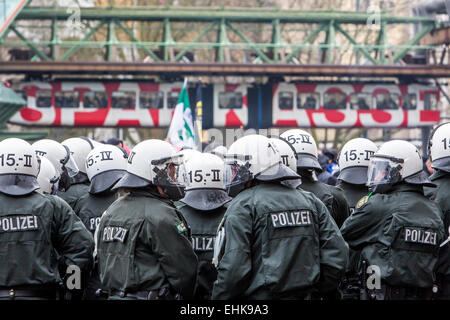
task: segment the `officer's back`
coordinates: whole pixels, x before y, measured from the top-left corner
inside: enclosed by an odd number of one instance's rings
[[[194,289],[197,267],[197,259],[189,241],[189,231],[186,223],[169,198],[179,200],[183,194],[177,182],[175,172],[183,173],[185,169],[173,170],[176,165],[182,166],[182,163],[174,148],[166,142],[158,140],[145,140],[134,147],[128,159],[127,172],[115,186],[115,189],[127,188],[130,193],[121,197],[110,206],[102,218],[98,228],[97,241],[97,253],[101,281],[104,289],[108,291],[111,299],[140,299],[144,300],[167,299],[174,299],[180,296],[191,298]]]
[[[383,299],[426,299],[431,298],[435,267],[437,261],[439,244],[443,237],[443,226],[440,210],[436,204],[426,198],[423,193],[423,185],[430,185],[428,178],[422,173],[422,161],[418,150],[411,144],[404,141],[394,140],[384,144],[372,157],[370,161],[368,182],[373,195],[362,200],[358,205],[353,215],[347,219],[341,229],[342,234],[351,248],[361,249],[362,261],[366,261],[368,265],[374,265],[380,268],[381,288],[368,288],[364,292],[364,299],[370,298]]]
[[[277,166],[269,161],[280,161],[271,157],[281,157],[275,147],[261,136],[251,135],[240,139],[233,144],[227,154],[230,171],[236,173],[229,176],[228,187],[230,195],[236,195],[229,205],[219,229],[218,240],[224,235],[225,240],[217,246],[214,260],[218,267],[218,277],[213,289],[213,299],[234,299],[238,298],[257,299],[305,299],[315,290],[324,293],[336,289],[339,278],[345,268],[348,258],[348,248],[342,238],[337,227],[322,202],[312,194],[292,188],[292,184],[284,184],[284,180],[300,178],[297,174],[282,164]]]
[[[225,192],[223,173],[224,162],[221,158],[215,155],[206,153],[197,155],[185,162],[187,175],[190,179],[186,188],[186,196],[178,202],[177,206],[191,228],[192,236],[192,246],[198,258],[198,270],[197,281],[194,299],[199,300],[206,300],[210,299],[214,281],[216,280],[217,273],[212,263],[215,235],[220,222],[225,214],[227,204],[231,199]],[[201,180],[198,175],[203,175]]]
[[[83,273],[91,267],[94,242],[92,237],[72,210],[64,201],[54,196],[41,194],[35,191],[39,188],[36,178],[38,171],[37,157],[32,147],[25,141],[13,138],[4,140],[0,144],[0,153],[10,161],[0,163],[0,231],[0,240],[1,244],[0,257],[0,298],[37,299],[55,299],[60,279],[58,268],[58,255],[66,266],[76,266]]]

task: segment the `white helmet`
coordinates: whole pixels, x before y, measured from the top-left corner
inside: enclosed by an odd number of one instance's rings
[[[412,144],[406,141],[400,140],[393,140],[383,144],[377,152],[371,157],[368,169],[368,180],[367,185],[372,192],[384,193],[390,190],[393,185],[402,181],[412,184],[430,186],[434,186],[423,171],[423,165],[422,158],[418,149]]]
[[[323,171],[318,161],[318,157],[317,146],[315,141],[313,137],[307,132],[303,130],[297,129],[292,129],[287,131],[279,136],[284,139],[290,143],[294,148],[296,152],[297,156],[297,168],[314,169],[319,171]]]
[[[224,181],[223,179],[224,163],[222,159],[216,155],[205,153],[201,153],[193,157],[185,163],[186,177],[187,178],[186,195],[181,201],[185,203],[194,209],[206,211],[213,210],[222,206],[231,199],[225,191]]]
[[[113,190],[120,188],[136,188],[145,187],[152,185],[160,186],[169,197],[174,200],[180,200],[184,195],[184,188],[182,184],[185,178],[181,173],[185,172],[183,158],[183,154],[177,154],[177,150],[169,143],[165,141],[154,139],[139,142],[131,151],[127,161],[127,171],[125,174],[113,188]],[[179,178],[182,182],[178,183]]]
[[[92,140],[86,137],[74,137],[76,138],[71,138],[64,140],[61,144],[68,147],[75,162],[80,172],[85,174],[87,173],[86,168],[86,164],[85,164],[88,153],[94,148],[94,144]]]
[[[201,154],[201,152],[194,149],[191,149],[187,148],[185,149],[181,149],[183,150],[179,151],[179,154],[182,154],[185,163],[189,161],[191,158],[200,154]]]
[[[113,145],[105,144],[100,144],[88,153],[86,160],[87,176],[90,182],[90,188],[89,192],[92,194],[97,194],[108,190],[123,177],[126,172],[128,155],[125,150]]]
[[[378,148],[371,140],[363,138],[356,138],[348,141],[342,148],[337,159],[340,170],[339,179],[351,184],[355,184],[362,185],[367,183],[367,169],[369,165],[371,156],[376,152]]]
[[[0,142],[0,192],[11,195],[25,195],[30,193],[39,188],[39,185],[36,178],[39,171],[39,166],[37,157],[31,145],[24,140],[16,138],[9,138]]]
[[[37,191],[44,194],[50,194],[55,195],[58,189],[58,182],[60,177],[59,173],[48,159],[44,157],[38,159],[40,166],[39,175],[38,173],[37,180],[40,187]]]
[[[270,140],[277,148],[280,154],[280,158],[283,164],[285,165],[295,172],[296,172],[297,164],[297,156],[295,150],[292,145],[282,138],[278,138],[277,137],[273,138],[270,138]]]
[[[450,173],[450,122],[447,122],[436,127],[433,131],[430,137],[429,144],[429,152],[432,163],[432,168],[439,169]]]
[[[60,175],[60,179],[58,187],[60,191],[66,191],[70,187],[71,179],[78,174],[79,170],[72,156],[71,156],[69,148],[53,140],[48,139],[45,139],[34,142],[32,146],[39,157],[46,157],[53,165],[58,171]]]
[[[247,135],[234,142],[230,147],[224,159],[226,167],[225,174],[225,184],[228,194],[235,197],[244,187],[245,183],[254,179],[262,181],[280,181],[288,179],[296,179],[300,178],[297,174],[281,163],[279,152],[275,145],[271,142],[269,138],[259,135]]]
[[[222,158],[222,160],[227,153],[227,148],[224,146],[220,145],[220,146],[215,147],[210,153],[218,156]]]

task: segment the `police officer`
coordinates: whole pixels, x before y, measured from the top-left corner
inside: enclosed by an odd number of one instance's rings
[[[432,163],[431,165],[434,170],[434,174],[430,177],[431,181],[437,185],[437,188],[428,188],[430,198],[438,203],[443,212],[443,221],[447,240],[449,236],[450,218],[450,199],[449,195],[450,185],[450,123],[446,122],[435,129],[430,137],[429,146],[429,152]],[[437,299],[450,299],[450,243],[446,242],[440,249],[439,259],[437,268],[438,286]]]
[[[192,236],[192,246],[199,260],[198,267],[197,281],[194,300],[209,300],[211,295],[213,284],[217,276],[217,272],[212,264],[214,241],[218,226],[226,210],[226,205],[231,199],[226,193],[223,182],[223,174],[224,164],[222,159],[215,155],[206,153],[195,156],[185,163],[188,180],[186,188],[186,194],[184,198],[180,200],[178,208],[191,228]]]
[[[70,138],[65,140],[61,143],[63,146],[67,146],[79,170],[77,174],[70,179],[70,187],[64,192],[62,192],[58,195],[62,198],[73,208],[75,208],[75,205],[78,200],[79,199],[87,194],[89,189],[89,180],[87,175],[86,162],[86,158],[89,153],[94,147],[94,143],[97,145],[102,145],[88,138],[84,137],[76,137],[74,138]]]
[[[127,172],[112,189],[127,188],[130,192],[116,201],[107,209],[98,226],[97,243],[97,256],[102,287],[110,293],[110,299],[141,299],[145,300],[191,298],[194,292],[197,270],[197,258],[192,248],[188,226],[181,214],[177,211],[172,201],[181,199],[184,195],[184,190],[178,181],[180,173],[184,173],[183,159],[170,144],[164,141],[151,139],[139,143],[132,149],[127,161]]]
[[[409,142],[398,140],[393,140],[383,144],[377,152],[371,157],[368,172],[368,185],[371,193],[360,200],[357,205],[355,211],[345,222],[341,229],[342,235],[352,249],[361,249],[361,262],[360,267],[364,279],[368,273],[378,275],[381,285],[378,286],[376,280],[368,287],[368,281],[364,281],[362,290],[361,299],[395,300],[400,299],[430,299],[435,277],[434,273],[437,262],[439,246],[444,236],[444,229],[441,217],[441,211],[435,203],[425,197],[423,191],[423,185],[432,185],[422,170],[422,158],[417,148]]]
[[[32,144],[32,148],[33,147],[38,157],[46,157],[53,165],[58,172],[60,176],[58,183],[58,190],[57,195],[61,197],[61,194],[69,189],[71,184],[71,178],[78,174],[79,170],[72,156],[68,147],[61,144],[53,140],[47,139],[42,139]]]
[[[338,162],[340,170],[340,173],[338,177],[338,187],[343,190],[348,203],[350,207],[350,213],[354,212],[356,204],[361,198],[369,193],[367,185],[367,171],[369,164],[370,158],[378,149],[374,143],[368,139],[362,138],[356,138],[348,141],[342,148],[338,157]]]
[[[350,211],[352,214],[358,201],[369,193],[367,185],[367,171],[369,164],[370,157],[378,150],[377,146],[370,140],[363,138],[356,138],[347,142],[342,148],[338,157],[338,162],[340,169],[340,173],[338,179],[338,185],[344,192],[350,207]],[[354,250],[350,248],[350,260],[344,280],[342,284],[343,300],[359,300],[360,296],[358,265],[360,254],[359,250]]]
[[[235,197],[230,203],[219,228],[213,261],[217,265],[218,275],[213,288],[212,299],[304,299],[315,290],[326,292],[336,289],[338,280],[345,269],[348,259],[348,248],[337,227],[323,203],[311,193],[281,185],[281,180],[300,179],[298,175],[280,162],[280,156],[276,148],[268,138],[257,135],[248,135],[239,139],[231,145],[225,158],[225,181],[228,193]]]
[[[281,134],[281,137],[290,143],[294,147],[297,157],[297,172],[301,177],[302,180],[301,189],[307,191],[314,193],[325,204],[338,226],[339,228],[350,214],[350,209],[343,192],[341,189],[321,182],[317,180],[316,172],[321,172],[322,169],[318,161],[317,147],[314,139],[308,132],[298,129],[292,129]]]
[[[55,251],[61,256],[66,265],[75,271],[66,275],[68,280],[81,275],[91,267],[94,243],[93,238],[69,206],[62,200],[56,197],[35,192],[39,187],[36,177],[38,173],[38,160],[34,150],[30,144],[23,140],[15,138],[5,139],[0,144],[0,238],[3,248],[0,252],[0,299],[28,299],[49,300],[56,299],[60,279]]]
[[[86,158],[87,176],[90,182],[89,192],[78,200],[75,205],[74,210],[86,227],[93,235],[100,221],[102,215],[105,211],[117,198],[117,193],[110,190],[121,178],[126,172],[128,154],[122,149],[113,145],[106,144],[97,146],[88,154]],[[97,264],[95,264],[86,289],[84,293],[84,299],[89,300],[94,300],[100,297],[94,294],[101,286],[100,280],[98,274]]]

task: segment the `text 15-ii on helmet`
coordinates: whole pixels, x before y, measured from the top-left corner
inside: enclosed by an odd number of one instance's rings
[[[0,142],[0,192],[10,195],[18,196],[28,194],[39,188],[37,177],[39,170],[39,166],[38,159],[31,145],[24,140],[16,138],[9,138]]]
[[[180,200],[193,208],[198,210],[207,211],[216,209],[222,206],[231,199],[225,191],[223,175],[224,169],[224,163],[222,159],[216,155],[205,153],[200,153],[185,163],[187,181],[186,190],[186,196]]]
[[[128,156],[125,150],[113,145],[104,144],[96,147],[88,153],[86,160],[87,175],[90,182],[90,188],[89,192],[92,194],[98,194],[110,190],[123,176],[126,172]]]
[[[422,158],[418,149],[412,144],[406,141],[400,140],[393,140],[383,144],[377,152],[371,157],[368,169],[368,180],[367,185],[372,192],[384,193],[390,190],[393,185],[403,181],[412,184],[430,186],[434,186],[423,171],[423,165]]]
[[[165,141],[154,139],[139,142],[131,151],[127,161],[127,172],[112,189],[125,188],[139,188],[151,185],[159,186],[172,200],[180,200],[184,195],[184,178],[183,173],[185,173],[184,163],[182,154],[178,154],[175,148],[169,143]]]
[[[367,180],[367,169],[369,165],[371,156],[376,152],[378,148],[371,140],[363,138],[356,138],[348,141],[342,148],[338,157],[338,161],[340,172],[338,179],[351,184],[362,185],[366,184]]]

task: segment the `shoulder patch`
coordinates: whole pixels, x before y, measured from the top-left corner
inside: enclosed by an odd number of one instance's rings
[[[186,232],[187,230],[186,226],[185,226],[184,222],[180,222],[176,224],[176,227],[178,231],[178,233],[181,233],[179,234]]]
[[[365,196],[359,200],[356,206],[357,209],[362,207],[365,203],[366,204],[369,198],[369,196],[367,195]]]

